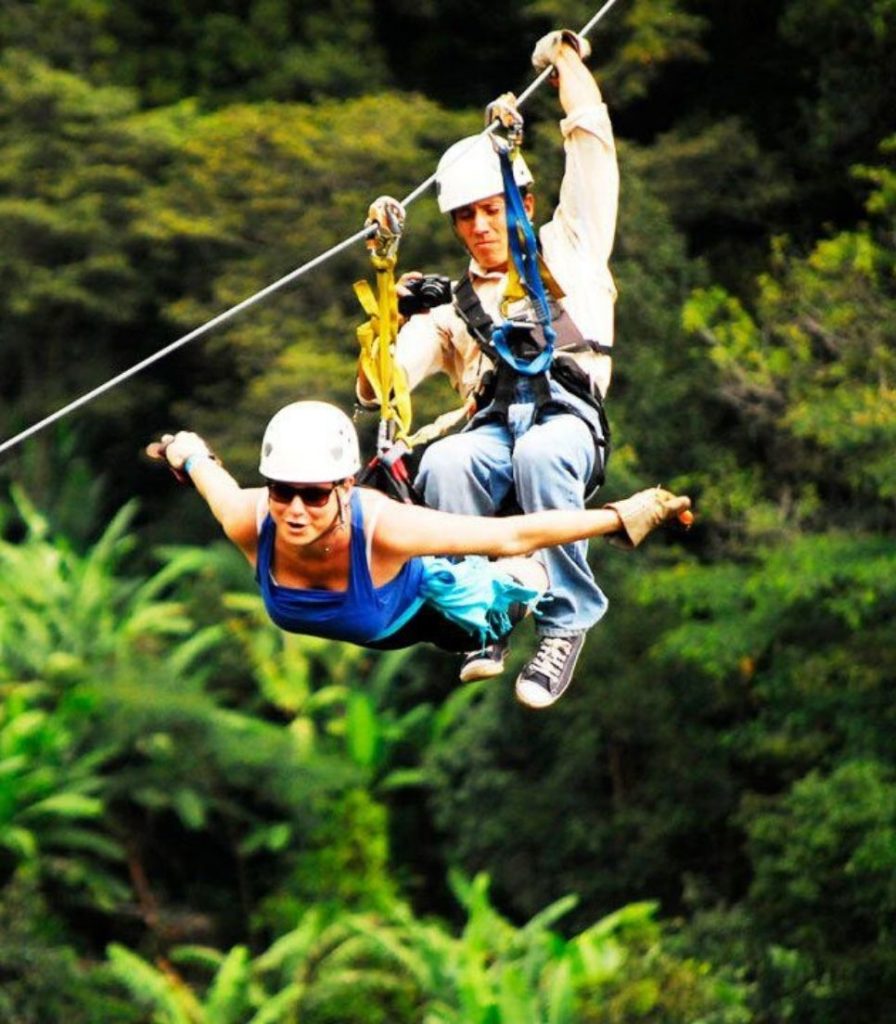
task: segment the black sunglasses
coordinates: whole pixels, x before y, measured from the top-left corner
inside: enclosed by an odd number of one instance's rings
[[[267,485],[270,498],[274,501],[281,504],[290,504],[297,495],[304,506],[315,508],[320,508],[326,505],[337,484],[326,486],[311,485],[297,486],[277,481],[268,481]]]

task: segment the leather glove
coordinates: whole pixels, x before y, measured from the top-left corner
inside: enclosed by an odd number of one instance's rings
[[[506,92],[487,105],[485,113],[485,123],[488,127],[493,121],[497,121],[511,136],[515,134],[522,135],[524,120],[517,107],[517,102],[515,94],[511,92]]]
[[[536,44],[532,53],[531,61],[536,70],[540,71],[550,66],[555,66],[561,50],[564,45],[572,46],[583,61],[591,54],[591,46],[587,39],[568,29],[551,31],[543,36]]]
[[[633,548],[639,545],[651,531],[661,524],[674,518],[679,519],[684,525],[689,525],[693,518],[689,513],[691,502],[688,496],[678,496],[660,487],[654,487],[637,493],[628,498],[608,504],[602,507],[615,510],[622,523],[623,531],[609,536],[610,542],[619,547]]]

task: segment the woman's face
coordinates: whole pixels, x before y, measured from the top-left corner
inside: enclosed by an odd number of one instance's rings
[[[333,525],[334,517],[339,515],[339,489],[337,483],[307,484],[276,481],[268,481],[269,510],[280,537],[297,546],[304,546],[313,542]]]

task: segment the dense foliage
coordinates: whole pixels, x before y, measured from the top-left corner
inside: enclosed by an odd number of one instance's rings
[[[252,480],[258,432],[272,410],[296,395],[317,395],[351,406],[359,308],[349,285],[370,270],[362,247],[349,251],[2,458],[0,486],[0,1019],[16,1024],[373,1024],[888,1023],[896,996],[892,931],[896,845],[893,668],[896,663],[896,388],[895,123],[896,2],[622,0],[594,32],[594,64],[618,133],[623,191],[613,269],[619,286],[617,359],[610,403],[615,448],[602,500],[659,480],[696,497],[698,526],[654,537],[634,555],[594,544],[593,560],[612,607],[589,641],[572,692],[547,714],[515,706],[507,681],[458,687],[452,660],[429,649],[380,655],[276,632],[262,616],[247,566],[219,540],[193,495],[136,458],[141,445],[162,429],[186,424],[205,433],[240,478]],[[0,397],[5,438],[356,232],[376,194],[405,195],[429,174],[443,146],[480,125],[482,103],[523,84],[532,40],[548,26],[585,23],[594,10],[553,0],[491,5],[356,0],[312,6],[276,0],[180,4],[7,0],[0,11]],[[428,196],[411,205],[402,265],[456,271],[462,254]],[[555,98],[545,88],[528,107],[528,148],[546,211],[560,174]],[[421,424],[451,401],[437,385],[414,404]],[[524,628],[512,656],[520,664],[531,644]]]

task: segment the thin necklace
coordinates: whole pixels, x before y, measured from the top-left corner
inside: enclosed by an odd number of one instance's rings
[[[316,540],[315,543],[319,542],[330,535],[335,529],[344,530],[345,526],[344,506],[341,499],[337,496],[339,503],[339,508],[333,520],[326,530],[322,532]],[[331,552],[332,548],[330,544],[324,543],[322,546],[323,555],[328,556]]]

